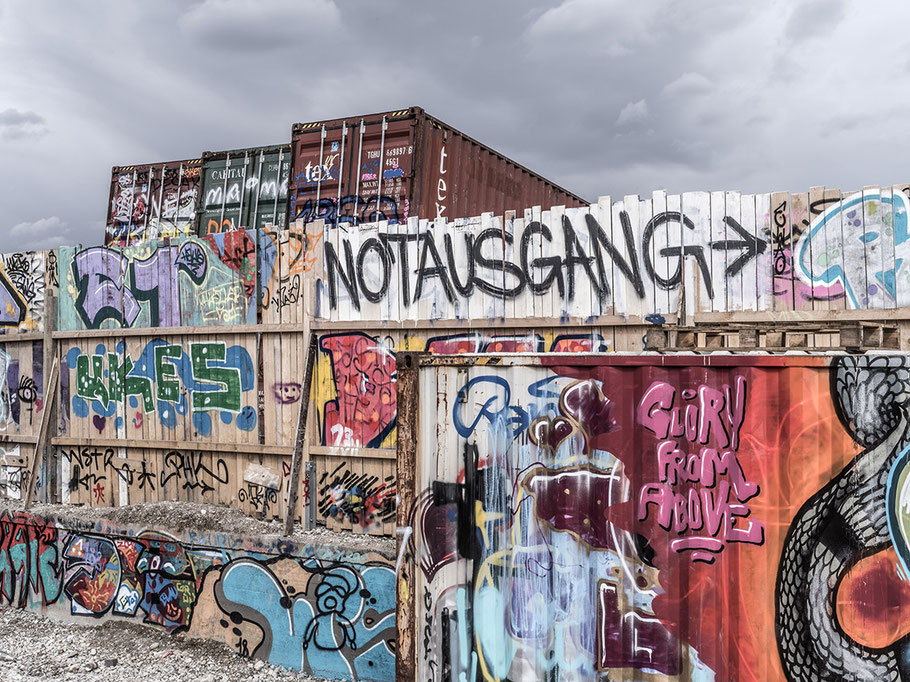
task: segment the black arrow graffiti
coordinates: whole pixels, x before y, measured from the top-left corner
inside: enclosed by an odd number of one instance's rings
[[[736,250],[743,250],[742,254],[732,263],[727,266],[726,277],[734,276],[740,272],[751,259],[763,253],[767,247],[767,241],[756,237],[747,231],[730,215],[723,218],[724,223],[742,237],[742,240],[723,240],[709,243],[712,249],[725,251]]]

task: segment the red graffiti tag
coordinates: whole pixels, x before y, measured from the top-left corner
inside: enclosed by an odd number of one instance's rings
[[[323,336],[319,347],[330,356],[337,397],[327,402],[324,409],[323,444],[356,447],[379,447],[394,426],[396,411],[395,356],[379,342],[362,333]]]

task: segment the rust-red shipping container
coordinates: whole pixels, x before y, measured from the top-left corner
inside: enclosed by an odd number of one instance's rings
[[[418,106],[403,110],[294,125],[292,131],[292,162],[289,195],[289,220],[360,223],[381,220],[403,222],[409,217],[454,219],[475,216],[485,212],[500,214],[533,206],[581,206],[588,202],[428,114]]]
[[[191,234],[194,228],[197,196],[199,188],[202,158],[150,164],[112,167],[112,172],[105,232],[105,245],[125,245],[141,239]]]

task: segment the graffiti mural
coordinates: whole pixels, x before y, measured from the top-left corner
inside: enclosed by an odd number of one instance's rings
[[[292,224],[289,230],[277,230],[267,227],[259,231],[261,308],[264,321],[277,322],[287,315],[296,320],[299,314],[294,309],[302,300],[305,277],[316,267],[323,234],[323,228],[311,228],[299,222]]]
[[[115,168],[113,173],[105,236],[105,246],[125,246],[141,240],[184,237],[193,233],[196,219],[197,196],[200,182],[201,158],[182,162],[174,162],[151,166],[135,166]]]
[[[96,344],[93,352],[78,346],[71,347],[64,356],[71,380],[70,420],[90,424],[93,432],[104,433],[108,428],[142,432],[149,415],[155,415],[163,427],[171,431],[189,424],[200,438],[210,437],[217,422],[248,432],[255,428],[258,416],[255,406],[255,374],[250,352],[243,346],[211,341],[189,341],[183,344],[154,339],[141,347],[129,347],[121,339],[110,349],[104,344]]]
[[[828,207],[822,214],[815,218],[798,244],[796,260],[799,277],[809,285],[843,288],[852,308],[904,307],[910,304],[910,260],[908,256],[908,212],[910,201],[904,192],[885,190],[858,193]],[[908,267],[902,266],[906,259]]]
[[[545,356],[470,367],[425,366],[443,390],[420,400],[431,416],[420,419],[433,436],[418,449],[417,496],[410,513],[409,545],[417,570],[409,589],[416,601],[415,652],[419,679],[483,678],[487,680],[628,679],[658,675],[660,679],[815,680],[902,679],[909,674],[901,606],[910,601],[906,578],[910,561],[910,443],[907,439],[910,368],[904,356],[699,358],[662,367],[660,359],[607,356],[578,365]],[[441,404],[448,405],[445,421],[435,421]]]
[[[212,585],[211,592],[220,611],[230,616],[221,620],[221,637],[240,654],[262,658],[281,666],[328,678],[394,680],[395,600],[395,574],[386,563],[374,562],[357,568],[312,560],[301,561],[288,558],[278,558],[263,562],[240,557],[221,570],[219,580]]]
[[[846,428],[863,451],[803,505],[790,528],[780,562],[777,616],[781,660],[790,680],[829,679],[901,679],[910,674],[900,616],[887,614],[890,605],[904,601],[908,559],[904,517],[909,512],[904,483],[910,446],[907,433],[910,413],[906,395],[910,382],[910,364],[905,356],[872,358],[843,358],[836,366],[832,380],[833,397]],[[811,584],[837,586],[831,591],[805,590]]]
[[[143,242],[121,249],[94,247],[82,249],[61,246],[59,256],[61,291],[60,321],[62,329],[84,329],[130,327],[167,327],[251,323],[255,321],[256,309],[254,301],[256,274],[255,241],[245,231],[239,231],[197,239],[185,239],[166,242]]]
[[[0,605],[14,605],[20,607],[40,606],[55,602],[60,595],[62,562],[58,542],[58,532],[55,526],[41,518],[26,512],[10,513],[4,510],[0,515]]]
[[[38,427],[43,406],[44,378],[43,367],[43,341],[8,343],[0,346],[0,432],[9,435],[34,433]]]
[[[394,426],[395,406],[395,356],[381,343],[362,333],[321,336],[319,344],[321,350],[331,358],[332,370],[337,397],[326,403],[323,409],[323,441],[340,446],[378,447]]]
[[[350,555],[346,561],[329,557],[346,553],[329,547],[320,548],[223,535],[212,536],[192,531],[190,540],[158,531],[111,527],[101,521],[104,532],[71,531],[58,523],[27,512],[0,512],[0,604],[34,609],[52,617],[133,620],[168,632],[223,642],[240,654],[323,678],[389,682],[395,678],[395,575],[392,562],[377,555]]]
[[[371,526],[394,521],[396,508],[395,501],[397,493],[394,476],[381,477],[375,474],[354,472],[350,463],[342,462],[332,470],[323,472],[317,483],[317,504],[319,513],[323,518],[344,519],[365,529]]]
[[[506,219],[483,216],[450,221],[425,219],[406,225],[393,218],[356,230],[326,231],[316,278],[318,316],[330,319],[388,320],[413,317],[430,320],[573,318],[583,320],[617,313],[645,318],[653,314],[754,310],[886,309],[908,305],[902,290],[910,290],[906,253],[908,193],[898,187],[843,194],[818,188],[803,194],[777,193],[745,196],[736,192],[693,192],[677,196],[655,191],[650,198],[631,197],[581,208],[524,211],[524,216]]]
[[[0,254],[0,330],[16,330],[26,332],[43,330],[46,277],[46,259],[45,252],[31,252]]]
[[[381,339],[362,333],[327,334],[320,337],[320,349],[331,365],[322,375],[329,379],[334,391],[316,390],[322,412],[322,444],[343,447],[378,447],[395,441],[391,438],[395,425],[396,405],[394,352],[404,350],[423,350],[438,354],[483,353],[579,352],[604,352],[610,347],[599,333],[547,334],[547,339],[539,333],[509,334],[485,334],[474,332],[431,337],[425,340],[409,336],[397,344],[388,337]],[[275,392],[280,402],[286,402],[287,395],[296,396],[294,388],[276,384]]]

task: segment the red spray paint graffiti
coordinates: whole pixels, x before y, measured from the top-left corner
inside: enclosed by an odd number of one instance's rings
[[[327,402],[324,409],[323,432],[323,443],[338,446],[365,447],[379,447],[394,427],[396,412],[396,375],[395,356],[379,342],[363,333],[322,336],[320,343],[321,350],[330,356],[333,376],[337,397]]]

